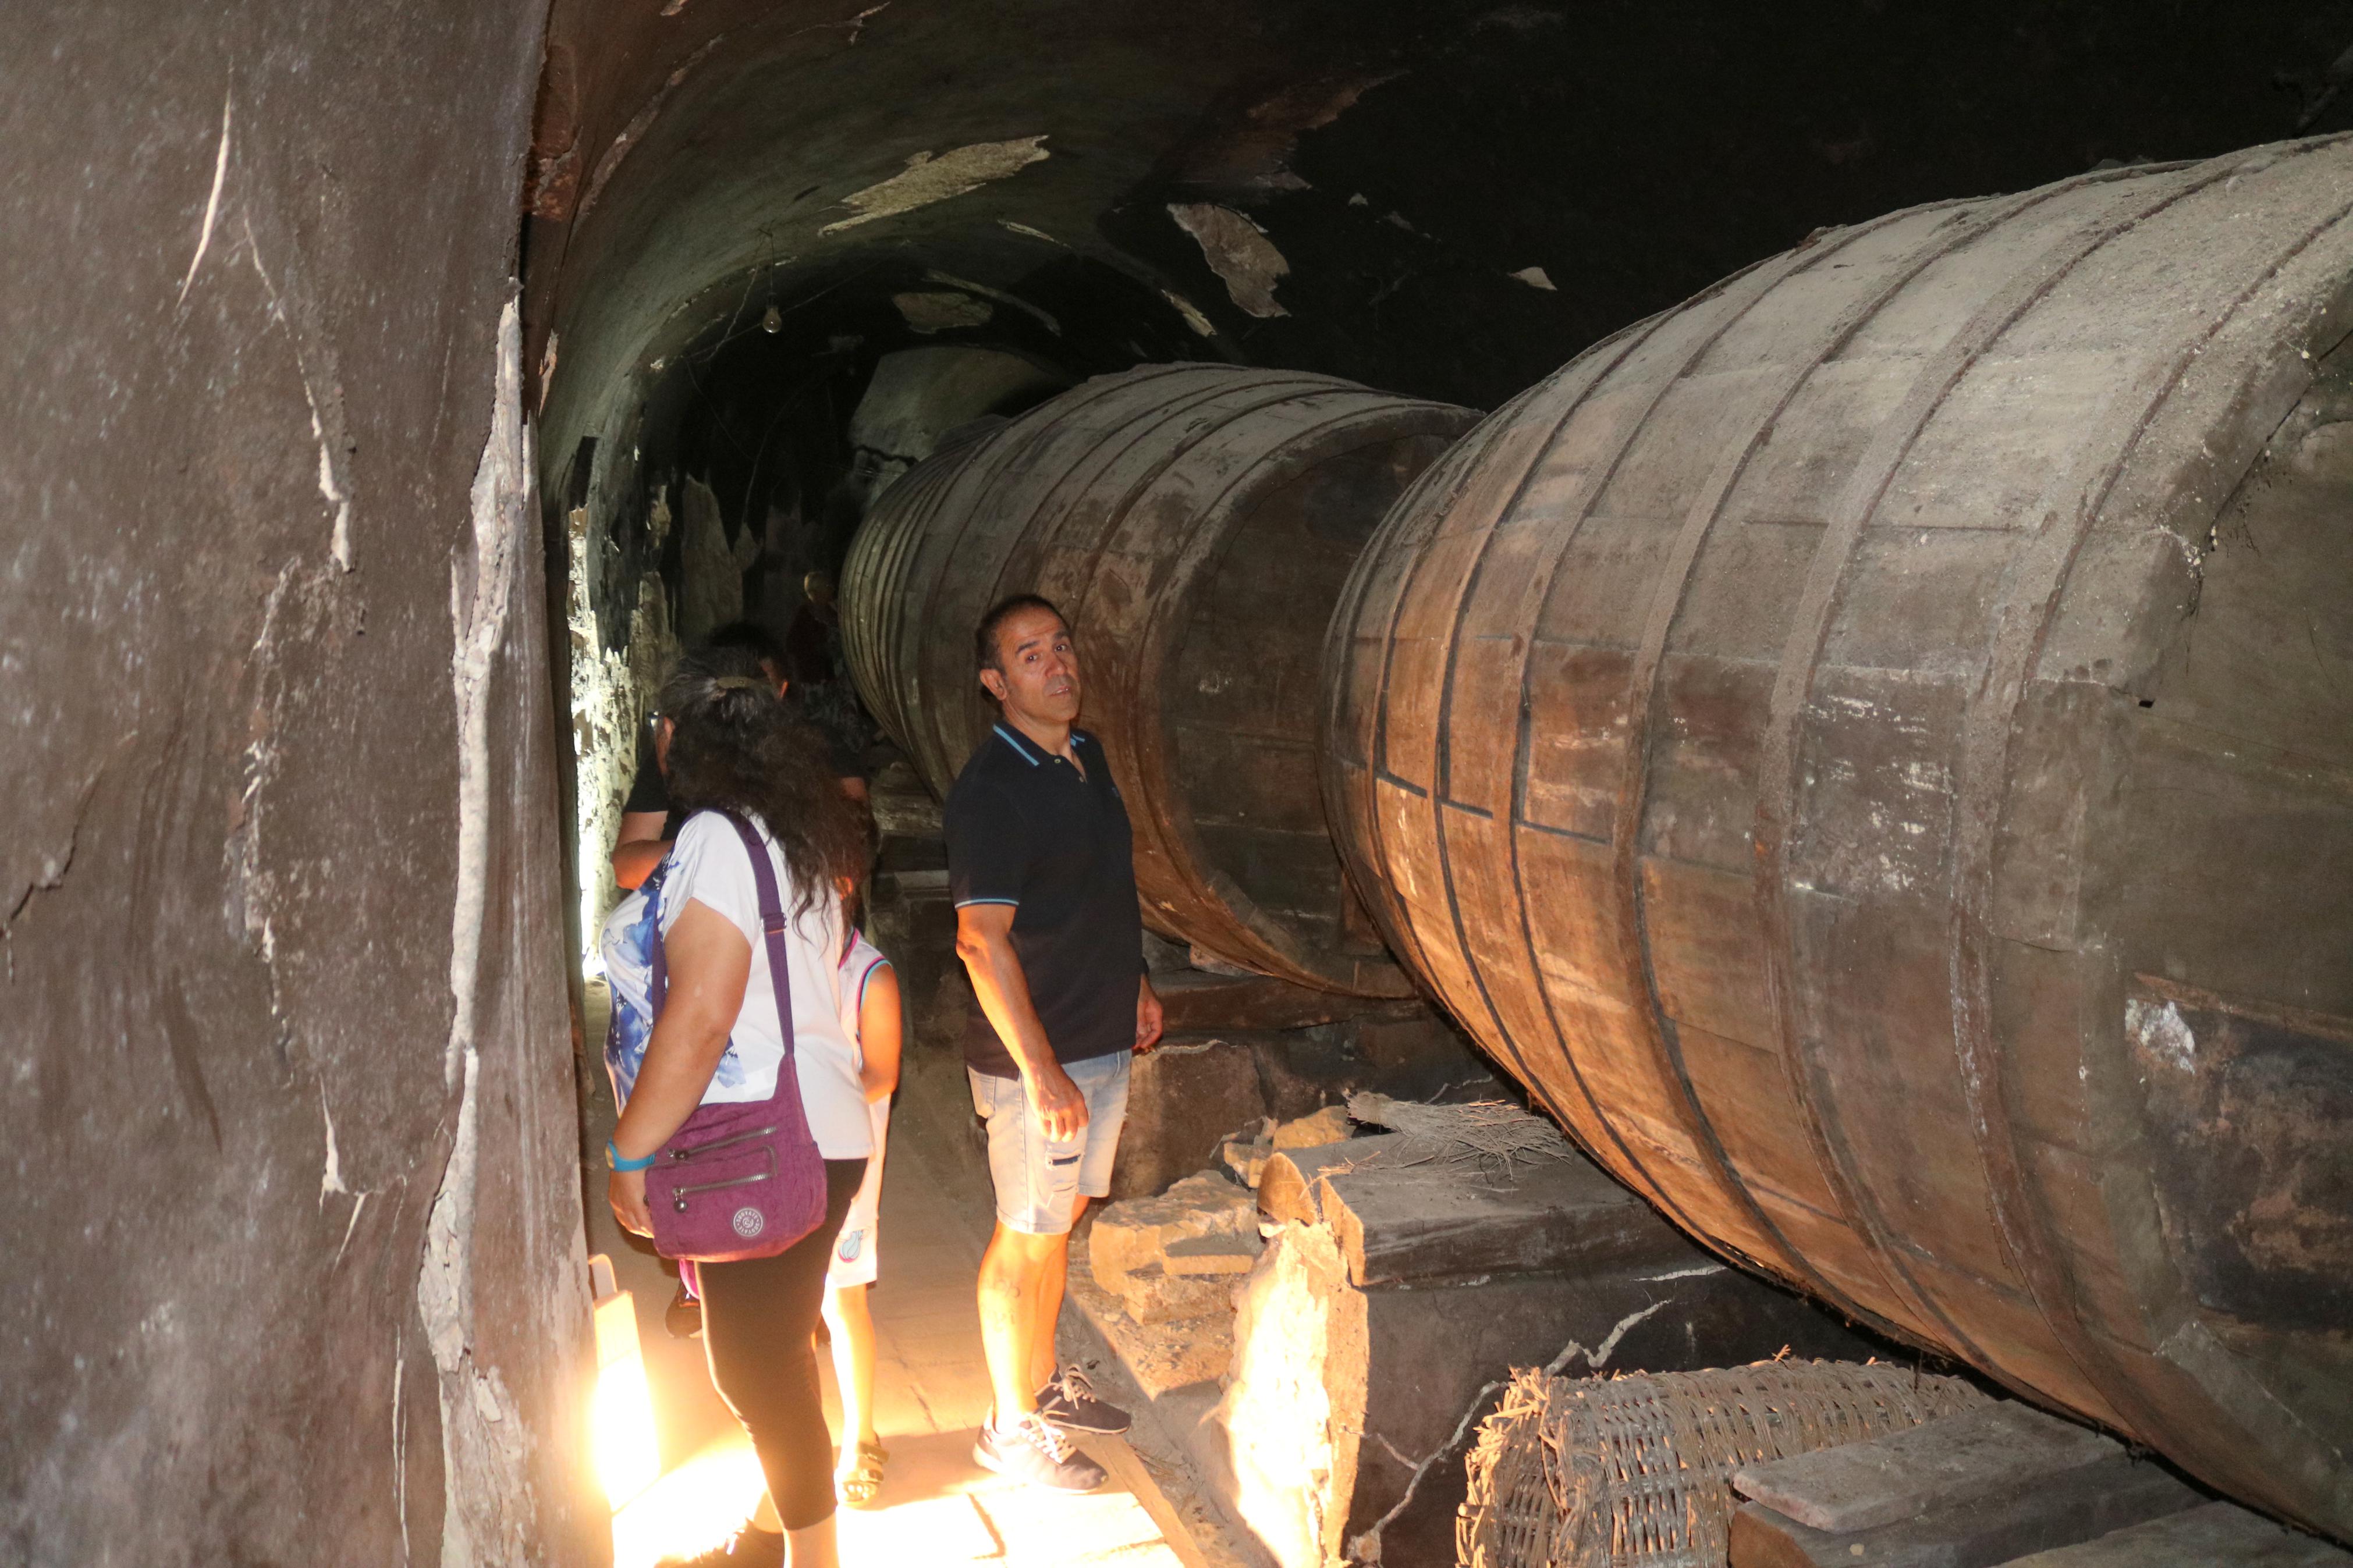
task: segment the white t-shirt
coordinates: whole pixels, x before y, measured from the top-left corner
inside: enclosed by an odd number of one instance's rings
[[[854,927],[849,934],[849,946],[838,968],[839,1017],[844,1028],[858,1048],[860,1064],[863,1067],[863,1042],[861,1033],[862,1001],[872,975],[878,968],[889,967],[889,961]]]
[[[717,813],[698,813],[683,826],[668,858],[607,917],[600,940],[613,997],[613,1021],[605,1053],[618,1103],[626,1104],[651,1034],[650,947],[654,921],[666,936],[689,901],[701,902],[735,925],[752,947],[752,963],[744,999],[725,1053],[702,1099],[707,1104],[765,1100],[773,1093],[783,1048],[753,866],[733,826]],[[871,1135],[853,1031],[845,1031],[841,1016],[839,961],[846,939],[839,900],[829,890],[786,928],[797,1070],[807,1118],[818,1149],[826,1159],[853,1159],[871,1153]],[[796,904],[795,887],[780,854],[756,817],[752,823],[765,843],[786,910]]]

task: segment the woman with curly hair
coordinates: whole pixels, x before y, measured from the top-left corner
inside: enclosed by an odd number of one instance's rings
[[[812,1344],[835,1237],[862,1179],[872,1140],[858,1049],[845,1033],[838,1003],[838,968],[847,940],[839,890],[861,879],[866,857],[862,826],[832,775],[822,740],[796,721],[749,651],[714,648],[686,656],[662,690],[661,739],[671,800],[688,816],[666,858],[607,919],[601,940],[615,1005],[606,1057],[622,1111],[612,1139],[611,1205],[626,1229],[650,1235],[643,1172],[626,1168],[653,1155],[701,1104],[767,1100],[786,1055],[750,853],[723,811],[749,821],[768,855],[785,903],[793,1070],[827,1175],[828,1215],[815,1231],[774,1257],[699,1265],[705,1347],[713,1384],[743,1424],[761,1460],[779,1531],[748,1525],[706,1563],[835,1568],[833,1457]],[[657,1019],[650,996],[650,951],[658,931],[667,967],[668,989]]]

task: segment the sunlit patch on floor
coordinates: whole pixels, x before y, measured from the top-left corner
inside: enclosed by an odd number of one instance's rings
[[[721,1440],[661,1478],[614,1517],[614,1568],[651,1568],[666,1555],[689,1556],[721,1544],[748,1519],[760,1501],[765,1484],[756,1458],[748,1442],[740,1436]]]

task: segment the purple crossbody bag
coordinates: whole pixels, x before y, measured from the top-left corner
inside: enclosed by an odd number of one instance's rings
[[[808,1126],[797,1074],[785,913],[768,848],[741,816],[723,811],[751,858],[784,1049],[773,1094],[765,1100],[701,1105],[661,1148],[646,1173],[646,1195],[657,1251],[671,1259],[725,1262],[776,1255],[818,1229],[828,1209],[825,1163]],[[650,1005],[657,1019],[667,995],[667,967],[658,922],[650,952]]]

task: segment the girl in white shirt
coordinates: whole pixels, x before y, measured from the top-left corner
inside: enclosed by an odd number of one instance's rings
[[[835,1481],[842,1500],[856,1508],[871,1507],[877,1500],[888,1455],[874,1427],[873,1384],[876,1343],[866,1294],[879,1270],[879,1205],[891,1102],[899,1077],[902,1038],[902,1001],[894,969],[881,952],[853,928],[839,971],[841,1016],[857,1041],[871,1121],[872,1149],[863,1182],[838,1236],[828,1272],[826,1315],[844,1420]]]

